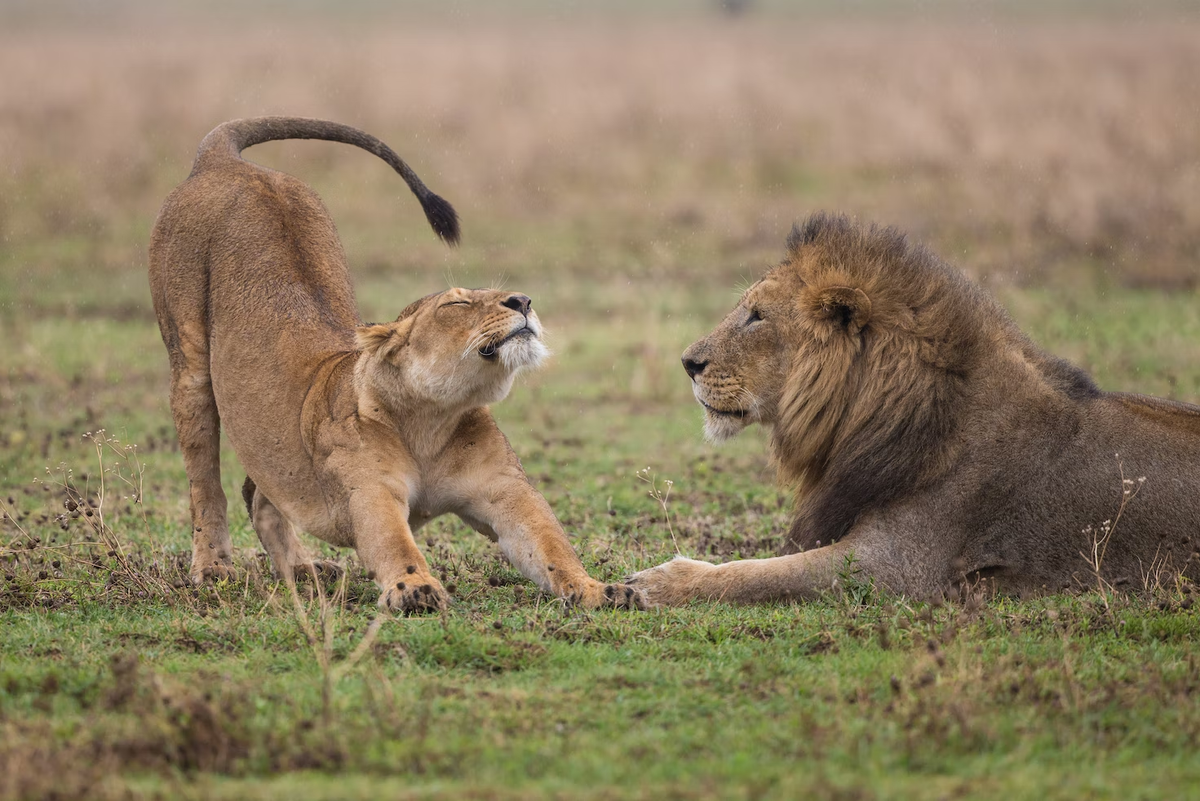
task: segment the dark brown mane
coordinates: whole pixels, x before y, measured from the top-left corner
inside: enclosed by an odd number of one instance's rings
[[[902,233],[893,228],[860,227],[845,217],[820,214],[795,227],[788,239],[788,259],[777,270],[801,270],[805,293],[818,293],[837,286],[860,290],[869,300],[869,315],[860,331],[842,330],[822,342],[816,338],[800,343],[781,405],[772,445],[783,479],[798,487],[797,515],[785,545],[785,553],[833,543],[847,533],[861,513],[910,494],[941,476],[955,457],[954,438],[972,375],[986,357],[989,330],[1015,330],[1005,313],[957,272],[923,247],[910,245]]]

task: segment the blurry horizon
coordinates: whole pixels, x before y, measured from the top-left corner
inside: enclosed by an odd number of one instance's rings
[[[448,254],[427,237],[389,172],[363,154],[330,144],[276,143],[249,150],[248,159],[291,172],[315,187],[332,210],[357,274],[389,269],[515,276],[590,272],[741,281],[777,259],[791,222],[822,209],[899,227],[978,279],[1023,285],[1078,282],[1183,289],[1196,287],[1200,257],[1200,12],[1185,3],[883,2],[752,2],[732,16],[717,2],[605,3],[532,0],[498,7],[475,0],[450,3],[283,3],[11,2],[0,4],[0,151],[5,154],[0,180],[0,301],[46,304],[39,288],[54,284],[77,306],[103,286],[148,313],[142,273],[150,224],[165,194],[186,176],[199,139],[224,119],[269,114],[324,117],[363,128],[388,142],[464,215],[464,248]]]

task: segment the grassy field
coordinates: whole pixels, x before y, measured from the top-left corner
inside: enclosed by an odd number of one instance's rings
[[[325,603],[303,585],[304,622],[270,572],[240,505],[230,507],[240,580],[216,587],[190,587],[186,483],[167,404],[167,363],[145,286],[145,244],[161,198],[186,175],[198,140],[220,120],[269,112],[323,116],[362,126],[390,142],[464,217],[464,246],[442,249],[399,180],[369,155],[327,143],[267,144],[247,155],[305,179],[324,197],[346,242],[364,319],[391,318],[413,298],[449,285],[503,285],[532,295],[556,356],[494,410],[535,484],[546,494],[594,576],[613,580],[679,552],[720,560],[772,554],[789,524],[789,495],[775,484],[762,431],[709,447],[677,357],[777,257],[792,221],[822,207],[902,226],[992,288],[1036,341],[1090,370],[1102,386],[1200,402],[1200,120],[1200,18],[1172,2],[1003,13],[985,2],[978,18],[946,12],[944,3],[881,20],[873,3],[791,14],[770,3],[736,21],[684,4],[578,17],[530,2],[518,20],[463,4],[451,12],[396,14],[365,0],[346,14],[207,16],[195,8],[183,23],[133,1],[101,20],[72,3],[14,5],[0,30],[0,534],[0,799],[33,798],[1157,798],[1186,796],[1200,781],[1200,622],[1190,586],[927,606],[887,595],[847,575],[848,592],[815,603],[746,608],[709,604],[641,613],[581,612],[542,595],[458,520],[435,520],[417,538],[457,600],[446,615],[375,622],[375,590],[346,551],[347,579]],[[227,494],[237,499],[242,475],[232,451],[224,453]]]

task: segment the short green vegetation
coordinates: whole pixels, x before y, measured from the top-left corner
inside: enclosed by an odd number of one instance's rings
[[[1200,673],[1193,647],[1200,633],[1190,587],[1171,585],[1112,599],[1097,594],[928,606],[884,595],[850,577],[848,593],[811,604],[749,608],[713,604],[644,613],[582,612],[542,595],[517,575],[490,544],[453,519],[434,521],[418,539],[457,601],[446,616],[386,620],[357,654],[375,614],[375,589],[347,552],[348,580],[328,587],[325,622],[311,585],[300,586],[316,645],[308,642],[285,589],[274,581],[240,507],[230,507],[242,576],[237,583],[196,589],[187,584],[186,485],[165,402],[165,361],[152,319],[49,321],[33,317],[14,322],[3,362],[13,415],[6,415],[0,612],[0,796],[294,797],[835,797],[1172,796],[1199,780]],[[538,293],[559,356],[496,409],[528,471],[565,522],[592,573],[611,580],[680,552],[720,559],[770,555],[787,527],[789,500],[773,483],[761,433],[716,450],[705,444],[674,354],[718,313],[690,313],[691,293],[634,292],[608,310],[568,277],[552,283],[569,301]],[[1136,293],[1074,299],[1076,314],[1044,311],[1067,301],[1042,292],[1010,293],[1012,308],[1037,312],[1022,321],[1053,348],[1103,360],[1089,333],[1121,321],[1116,348],[1134,364],[1108,383],[1169,392],[1168,374],[1193,387],[1200,371],[1157,341],[1200,342],[1195,299]],[[230,453],[225,476],[231,498],[242,475]],[[382,282],[372,302],[396,308],[407,295],[385,296]],[[730,300],[728,287],[713,287],[709,307]]]

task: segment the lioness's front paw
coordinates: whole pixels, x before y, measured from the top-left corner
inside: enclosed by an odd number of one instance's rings
[[[190,575],[193,584],[201,585],[207,582],[215,583],[219,581],[236,579],[236,573],[231,562],[219,561],[207,565],[197,566],[194,562]]]
[[[383,609],[408,614],[442,610],[448,607],[448,594],[437,580],[429,577],[423,579],[410,575],[405,580],[395,582],[382,591],[377,605]]]
[[[717,566],[709,563],[678,556],[660,565],[637,573],[627,579],[627,584],[640,591],[650,606],[664,606],[679,605],[698,598],[714,598],[720,596],[720,589],[713,584],[713,574]]]
[[[610,606],[623,609],[636,610],[645,610],[648,604],[642,592],[626,584],[608,584],[603,586],[601,593],[602,599],[597,606]]]
[[[624,584],[607,584],[588,578],[582,585],[572,582],[560,591],[560,596],[569,605],[577,605],[586,609],[610,607],[635,610],[641,610],[646,608],[645,600],[639,591]]]

